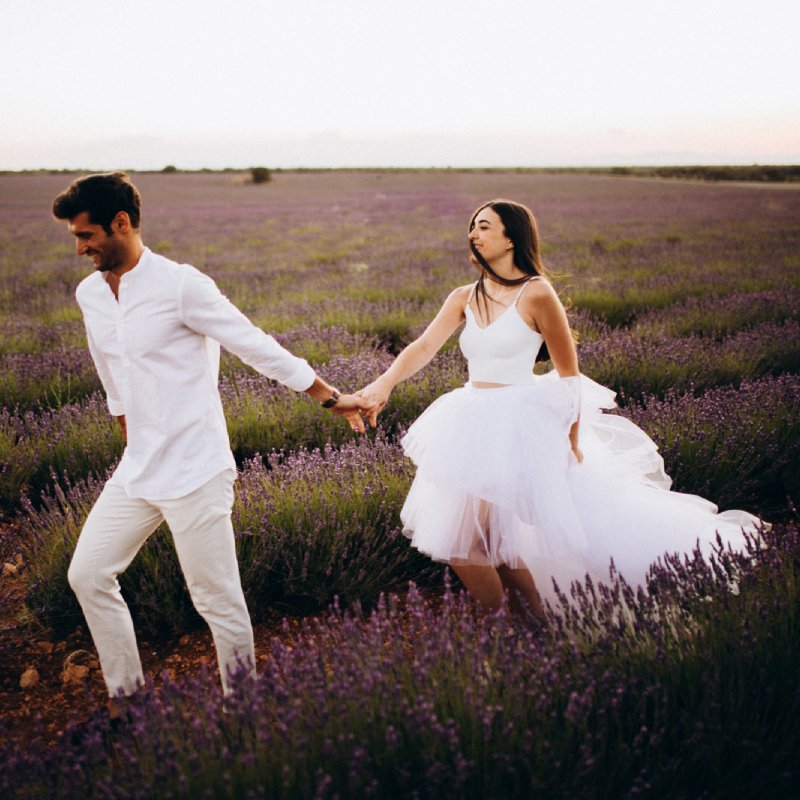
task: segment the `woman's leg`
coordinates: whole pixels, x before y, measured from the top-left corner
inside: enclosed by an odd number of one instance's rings
[[[525,617],[532,613],[544,621],[545,613],[541,599],[530,571],[524,567],[513,569],[506,564],[501,564],[496,568],[486,564],[469,563],[458,565],[450,564],[469,593],[488,611],[496,611],[502,606],[506,592],[511,610],[517,615]],[[481,499],[476,499],[473,515],[470,521],[474,527],[472,547],[469,557],[477,562],[490,560],[491,538],[492,534],[490,530],[491,508],[489,503]]]
[[[487,611],[496,611],[502,606],[504,598],[503,585],[497,570],[490,566],[466,564],[451,566],[463,584],[475,600]]]
[[[490,565],[489,514],[490,508],[488,502],[474,497],[474,503],[465,517],[463,526],[472,538],[468,562],[451,566],[465,587],[476,601],[488,612],[496,611],[502,606],[504,599],[503,585],[496,569]]]
[[[542,601],[530,571],[525,568],[519,568],[513,569],[506,564],[498,566],[497,572],[503,587],[508,593],[510,606],[513,612],[523,616],[531,612],[539,618],[545,620],[545,613]]]

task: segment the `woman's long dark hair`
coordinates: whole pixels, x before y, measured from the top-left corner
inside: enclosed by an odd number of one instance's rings
[[[488,304],[491,299],[485,288],[485,279],[488,274],[495,282],[508,286],[520,285],[536,276],[542,276],[549,281],[550,277],[542,262],[540,240],[536,220],[532,212],[525,206],[510,200],[496,199],[485,203],[476,209],[471,218],[469,230],[473,229],[477,215],[486,208],[491,208],[500,218],[503,224],[505,235],[513,243],[513,257],[515,266],[524,273],[523,277],[515,279],[504,278],[497,274],[470,241],[470,250],[474,261],[481,271],[476,290],[476,302],[483,305],[488,317]],[[544,343],[537,356],[537,361],[549,361],[549,354]]]

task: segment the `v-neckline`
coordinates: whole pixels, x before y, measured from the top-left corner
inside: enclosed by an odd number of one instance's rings
[[[512,302],[512,303],[504,307],[504,310],[490,322],[484,326],[480,325],[478,319],[469,302],[466,307],[470,312],[476,327],[477,328],[482,331],[489,329],[491,327],[506,315],[510,309],[516,307],[516,302]]]

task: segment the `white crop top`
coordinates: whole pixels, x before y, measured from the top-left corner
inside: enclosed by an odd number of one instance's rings
[[[459,339],[460,349],[467,360],[470,381],[504,384],[521,384],[534,382],[533,369],[535,360],[543,342],[543,336],[529,327],[521,317],[517,309],[518,300],[530,281],[524,283],[511,304],[487,326],[479,327],[470,305],[477,283],[471,290],[465,309],[466,322]]]

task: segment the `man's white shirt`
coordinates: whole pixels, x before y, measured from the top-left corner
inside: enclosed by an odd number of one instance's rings
[[[221,293],[213,280],[190,265],[179,264],[145,249],[136,267],[121,276],[117,300],[101,272],[94,272],[80,283],[75,293],[84,317],[90,351],[105,391],[111,415],[126,415],[128,443],[112,480],[120,482],[129,496],[150,499],[172,499],[185,496],[222,471],[235,468],[217,384],[220,344],[254,369],[298,392],[310,388],[316,375],[306,361],[295,356],[254,325]]]

